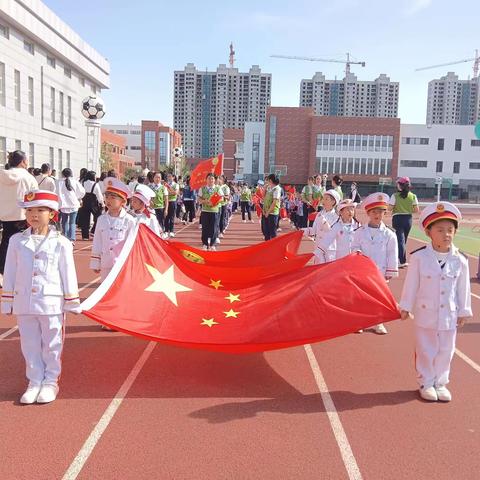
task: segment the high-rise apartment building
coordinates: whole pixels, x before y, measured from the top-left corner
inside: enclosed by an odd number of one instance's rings
[[[313,107],[316,115],[355,117],[365,117],[394,118],[398,116],[399,82],[390,82],[390,78],[383,74],[373,81],[358,81],[356,76],[352,73],[347,73],[343,80],[327,80],[321,72],[317,72],[312,79],[302,79],[300,87],[300,107]]]
[[[454,125],[474,125],[480,118],[480,76],[469,80],[459,80],[458,76],[453,72],[448,72],[446,76],[430,81],[428,87],[427,118],[427,125],[437,124]]]
[[[184,70],[174,72],[174,129],[182,135],[184,155],[188,158],[207,158],[221,152],[223,148],[223,129],[241,129],[247,121],[265,121],[267,108],[270,104],[271,96],[271,74],[262,73],[259,65],[253,65],[248,72],[242,73],[236,68],[230,68],[221,63],[215,72],[201,71],[197,70],[193,63],[188,63]]]

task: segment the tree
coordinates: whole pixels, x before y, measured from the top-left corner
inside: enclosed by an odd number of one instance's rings
[[[100,163],[101,172],[106,172],[114,169],[114,165],[112,157],[112,146],[105,142],[101,144]]]

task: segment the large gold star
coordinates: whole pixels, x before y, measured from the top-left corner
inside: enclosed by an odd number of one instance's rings
[[[231,293],[228,293],[230,294],[226,297],[224,298],[230,301],[230,303],[232,303],[236,301],[240,301],[240,294],[235,295]]]
[[[236,318],[237,318],[240,313],[241,312],[237,312],[232,309],[231,309],[227,312],[223,312],[226,316],[226,318],[231,318],[229,317]]]
[[[162,274],[155,268],[150,265],[145,264],[154,281],[150,286],[145,289],[145,291],[154,292],[159,292],[164,293],[169,300],[175,305],[178,306],[176,295],[177,292],[184,292],[193,290],[174,281],[174,265],[172,265]]]
[[[221,280],[214,281],[212,278],[211,281],[209,285],[218,290],[218,288],[223,287],[222,283],[221,285]]]
[[[201,325],[204,325],[210,327],[211,329],[213,325],[218,325],[219,323],[214,321],[214,319],[212,318],[210,319],[202,319],[202,321]]]

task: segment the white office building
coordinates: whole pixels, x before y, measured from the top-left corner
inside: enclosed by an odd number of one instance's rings
[[[396,118],[398,114],[399,83],[390,81],[389,77],[383,73],[373,81],[359,81],[353,73],[348,73],[343,80],[327,80],[321,72],[317,72],[311,79],[302,79],[300,87],[300,107],[314,107],[315,115],[330,116],[364,117]]]
[[[141,139],[142,129],[141,125],[125,124],[122,125],[118,124],[105,124],[101,126],[113,133],[120,135],[126,140],[126,155],[135,158],[135,166],[141,166],[142,163],[141,158]]]
[[[430,81],[428,85],[427,120],[428,125],[436,124],[449,125],[474,125],[480,118],[480,77],[467,80],[459,80],[458,76],[453,72],[449,72],[446,76]]]
[[[80,168],[98,169],[98,160],[100,152],[100,143],[97,137],[89,136],[88,141],[85,120],[81,113],[81,101],[90,94],[100,94],[102,89],[109,87],[109,62],[39,0],[1,0],[0,5],[0,165],[6,164],[7,152],[20,149],[26,152],[32,165],[38,167],[43,163],[48,163],[59,172],[66,167],[71,167],[77,175]],[[86,149],[97,150],[90,157]]]
[[[473,126],[445,125],[435,125],[431,126],[410,124],[402,124],[400,128],[401,134],[399,153],[399,176],[409,176],[416,187],[434,188],[436,179],[441,178],[444,185],[450,182],[459,193],[459,197],[474,199],[480,197],[480,139],[476,138]]]
[[[248,72],[242,73],[236,68],[230,68],[223,64],[214,71],[210,72],[197,70],[193,63],[188,63],[184,70],[174,72],[174,129],[182,135],[183,147],[185,156],[189,158],[207,158],[221,152],[223,148],[223,130],[227,128],[238,129],[244,127],[245,122],[264,122],[266,117],[266,109],[270,105],[271,95],[271,74],[262,73],[260,67],[256,65],[252,66]]]

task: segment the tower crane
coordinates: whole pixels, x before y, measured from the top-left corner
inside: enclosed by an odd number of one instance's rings
[[[414,71],[420,71],[437,68],[447,66],[464,63],[473,62],[473,70],[474,78],[478,78],[480,67],[480,57],[477,49],[475,52],[475,57],[441,64],[418,68]]]
[[[271,58],[277,58],[297,60],[302,60],[315,62],[319,62],[340,63],[345,64],[345,73],[348,74],[350,73],[350,66],[354,64],[360,65],[365,68],[366,63],[363,61],[354,61],[350,60],[350,53],[346,53],[346,60],[326,59],[320,58],[299,56],[277,55],[270,55]]]

